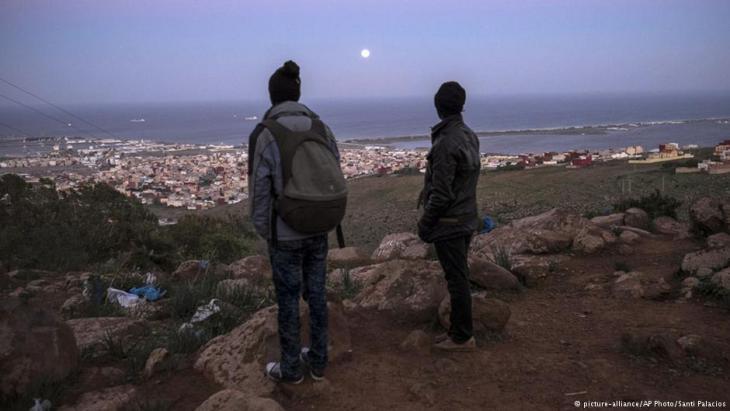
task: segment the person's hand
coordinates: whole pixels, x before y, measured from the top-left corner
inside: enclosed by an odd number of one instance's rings
[[[418,223],[418,235],[421,240],[425,242],[431,242],[431,237],[433,230],[433,226],[428,219],[422,217]]]

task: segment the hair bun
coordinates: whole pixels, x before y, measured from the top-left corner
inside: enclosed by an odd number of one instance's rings
[[[286,75],[286,76],[291,78],[295,78],[299,77],[300,69],[298,65],[294,62],[290,60],[285,62],[282,68],[282,74]]]

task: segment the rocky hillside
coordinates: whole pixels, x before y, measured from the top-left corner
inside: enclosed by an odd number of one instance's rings
[[[680,221],[636,208],[590,219],[560,208],[514,221],[473,239],[470,253],[477,352],[445,355],[431,350],[433,338],[448,326],[449,303],[443,274],[429,246],[408,232],[387,234],[372,254],[359,247],[332,250],[329,257],[330,363],[325,381],[278,387],[263,377],[264,362],[277,358],[276,309],[272,297],[270,268],[265,257],[254,255],[225,266],[190,260],[171,273],[155,273],[155,285],[167,291],[161,300],[140,300],[127,309],[105,295],[108,287],[127,290],[150,279],[135,273],[42,272],[26,270],[0,271],[2,293],[0,317],[0,362],[2,409],[29,409],[39,397],[39,404],[62,410],[238,410],[323,409],[327,410],[434,409],[573,409],[584,401],[699,400],[730,405],[730,326],[730,203],[703,197],[689,208],[690,221]],[[303,302],[300,311],[306,341],[307,308]]]

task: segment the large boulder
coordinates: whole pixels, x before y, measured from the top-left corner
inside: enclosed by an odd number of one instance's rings
[[[689,212],[690,218],[695,227],[700,231],[708,234],[717,233],[725,230],[726,226],[725,217],[721,208],[722,204],[719,200],[707,197],[703,197],[696,201],[690,208]]]
[[[272,306],[256,312],[250,319],[227,334],[214,338],[203,347],[195,363],[195,368],[211,380],[224,387],[240,391],[249,396],[265,396],[271,394],[275,385],[264,375],[263,369],[268,361],[278,361],[280,354],[278,335],[277,306]],[[328,303],[329,315],[329,327],[328,331],[329,343],[329,361],[335,361],[347,355],[351,349],[350,331],[341,304]],[[305,344],[309,340],[308,307],[303,303],[300,307],[300,321],[302,332],[301,341]]]
[[[61,406],[58,411],[120,411],[125,409],[130,406],[133,401],[137,398],[137,391],[133,385],[123,385],[109,388],[98,391],[85,393],[80,397],[75,405],[71,406]]]
[[[378,281],[381,276],[382,267],[386,262],[349,269],[341,268],[333,270],[329,273],[327,278],[329,286],[337,287],[342,285],[345,280],[345,275],[349,276],[349,280],[360,287],[366,287]]]
[[[446,281],[438,263],[424,260],[415,261],[393,260],[379,266],[377,271],[372,274],[376,280],[366,287],[352,300],[356,309],[372,309],[391,315],[397,319],[416,322],[426,322],[432,319],[436,313],[440,302],[447,293]]]
[[[408,259],[412,260],[419,259],[426,259],[429,249],[427,244],[420,240],[416,234],[404,232],[400,233],[390,234],[384,237],[377,249],[373,253],[371,258],[375,261],[384,261],[396,259]]]
[[[482,294],[474,294],[472,297],[472,316],[474,332],[478,334],[488,332],[501,332],[505,327],[511,315],[510,309],[507,303],[495,298],[489,298]],[[438,314],[439,322],[444,328],[448,330],[450,326],[450,317],[451,309],[450,296],[444,298],[439,306]]]
[[[612,294],[618,298],[629,298],[660,299],[667,296],[671,291],[671,287],[662,276],[652,276],[639,272],[629,272],[621,275],[616,279],[612,287]]]
[[[68,320],[67,323],[72,329],[76,339],[79,349],[91,353],[95,356],[99,356],[104,354],[107,343],[112,342],[118,343],[124,346],[128,346],[134,343],[134,341],[149,330],[145,321],[126,317],[92,317],[90,318],[80,318]]]
[[[70,327],[65,323],[52,311],[42,306],[25,303],[17,298],[3,296],[0,300],[0,376],[0,397],[26,394],[26,390],[34,383],[41,380],[50,383],[58,382],[69,376],[78,365],[79,353],[74,335]]]
[[[606,245],[615,241],[615,236],[609,231],[597,225],[575,213],[560,209],[554,209],[538,215],[520,219],[499,227],[489,233],[476,236],[472,243],[471,250],[475,255],[492,259],[497,254],[506,252],[512,255],[529,254],[554,254],[570,250],[572,246],[575,250],[589,253],[594,252]]]
[[[540,280],[546,277],[552,272],[561,270],[563,260],[567,257],[563,255],[553,255],[549,256],[537,255],[517,255],[511,257],[511,272],[515,274],[526,286],[531,287],[536,286]]]
[[[631,245],[636,243],[640,241],[641,237],[640,235],[632,231],[626,230],[621,232],[619,239],[621,243]]]
[[[730,234],[724,232],[715,234],[708,237],[706,241],[708,248],[713,249],[728,247],[730,247]]]
[[[358,247],[347,247],[343,248],[338,248],[330,249],[327,256],[328,264],[339,267],[353,267],[365,265],[370,262],[370,258],[363,250]]]
[[[560,209],[553,209],[541,214],[513,221],[508,224],[500,226],[488,233],[476,236],[471,246],[472,253],[479,256],[490,258],[504,250],[513,255],[522,254],[545,254],[558,253],[569,249],[572,244],[573,239],[586,225],[591,224],[588,220],[577,214]]]
[[[730,268],[728,268],[715,273],[714,273],[711,279],[711,283],[720,288],[730,293]]]
[[[576,236],[573,240],[573,250],[586,254],[592,254],[601,250],[607,246],[616,242],[617,238],[612,232],[593,225],[586,225]]]
[[[472,258],[469,263],[470,273],[470,281],[485,289],[500,290],[516,290],[520,289],[520,283],[516,276],[504,268],[492,262],[482,258]]]
[[[661,216],[653,219],[653,231],[658,234],[669,235],[679,239],[682,239],[691,237],[691,229],[690,224],[679,222],[673,218],[666,216]]]
[[[268,258],[260,255],[252,255],[236,261],[228,265],[227,269],[235,279],[247,279],[254,282],[260,282],[264,280],[269,280],[272,278],[272,274],[270,262]]]
[[[616,213],[604,216],[599,216],[595,217],[590,220],[592,223],[604,228],[610,228],[616,226],[620,226],[624,225],[625,213]]]
[[[234,389],[225,389],[214,394],[198,407],[194,411],[285,411],[275,400],[269,398],[252,397]]]
[[[712,272],[727,267],[730,263],[730,247],[719,248],[699,251],[687,254],[684,256],[681,267],[684,272],[691,274],[695,274],[699,272]]]
[[[649,226],[650,219],[648,214],[644,210],[637,208],[629,208],[625,213],[624,224],[629,226],[646,230]]]

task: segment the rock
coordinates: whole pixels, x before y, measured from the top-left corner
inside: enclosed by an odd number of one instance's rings
[[[641,236],[632,231],[622,231],[619,237],[619,239],[623,244],[627,244],[629,245],[637,243],[641,238]]]
[[[381,275],[383,263],[349,269],[344,269],[342,268],[331,271],[328,275],[328,282],[334,286],[340,286],[343,282],[345,274],[349,275],[351,281],[358,284],[359,286],[363,287],[371,285],[379,279]]]
[[[684,272],[691,274],[696,274],[701,277],[700,273],[706,274],[708,270],[711,272],[721,269],[730,265],[730,247],[724,247],[715,249],[703,250],[686,254],[683,259],[681,267]]]
[[[271,394],[274,384],[264,376],[263,370],[267,361],[279,361],[277,306],[272,306],[256,312],[250,319],[227,334],[214,338],[203,347],[195,363],[195,369],[201,372],[208,378],[226,388],[238,390],[248,396],[263,396]],[[335,361],[350,354],[351,350],[350,331],[341,304],[328,303],[329,315],[329,361]],[[300,307],[301,341],[305,344],[309,340],[308,307],[303,303]]]
[[[516,276],[504,268],[490,261],[479,258],[475,258],[470,261],[469,267],[470,269],[470,281],[485,289],[500,290],[520,290],[520,283]]]
[[[237,278],[233,279],[220,280],[216,287],[216,291],[217,295],[228,295],[237,291],[252,288],[249,279],[243,278]]]
[[[327,260],[330,265],[341,267],[350,267],[361,266],[369,264],[370,259],[360,247],[346,247],[344,248],[334,248],[329,250]]]
[[[633,255],[635,252],[635,248],[627,244],[622,244],[618,246],[618,251],[620,255],[625,256]]]
[[[587,254],[592,254],[602,249],[609,244],[615,243],[616,239],[615,235],[609,231],[600,228],[596,226],[587,226],[580,231],[573,240],[573,250]]]
[[[204,263],[199,260],[188,260],[181,263],[175,271],[171,275],[171,279],[174,281],[196,281],[203,276],[207,270],[204,267]]]
[[[146,301],[144,300],[127,310],[130,316],[135,319],[151,321],[165,320],[171,316],[171,313],[169,308],[170,300],[168,299],[162,299],[152,302]]]
[[[474,294],[472,297],[472,304],[473,326],[475,333],[496,332],[501,332],[505,327],[511,315],[511,312],[508,305],[504,302],[495,298],[488,298],[481,294]],[[439,307],[438,313],[439,322],[444,328],[448,330],[450,326],[450,314],[451,310],[450,297],[446,296],[443,300]]]
[[[711,283],[727,291],[730,291],[730,267],[716,273],[712,276]]]
[[[595,224],[603,228],[610,228],[614,226],[620,226],[624,225],[625,213],[615,213],[610,215],[602,216],[598,216],[591,219],[590,221]]]
[[[399,320],[414,322],[426,322],[434,318],[440,302],[447,293],[446,282],[437,262],[418,260],[414,261],[394,260],[381,265],[376,273],[370,275],[377,275],[377,280],[371,284],[363,288],[353,301],[358,309],[375,310],[388,314]]]
[[[689,289],[689,290],[693,289],[699,285],[700,284],[700,280],[698,278],[694,277],[688,277],[684,279],[683,280],[681,284],[684,289]]]
[[[41,380],[50,383],[58,382],[70,375],[79,363],[79,351],[71,328],[49,309],[39,305],[32,305],[13,297],[3,296],[0,300],[0,376],[0,397],[24,395],[32,384]]]
[[[428,254],[428,245],[420,240],[416,234],[405,232],[401,233],[390,234],[384,237],[377,249],[373,253],[371,258],[375,261],[386,261],[396,259],[425,259]]]
[[[268,258],[260,255],[254,255],[243,258],[228,265],[228,270],[234,278],[241,279],[247,279],[255,283],[259,283],[265,280],[269,280],[272,278],[272,274],[270,262]]]
[[[413,352],[428,352],[433,342],[431,337],[428,334],[421,330],[414,330],[407,336],[405,340],[401,343],[399,347],[402,351]]]
[[[74,406],[62,406],[58,411],[120,411],[124,409],[128,406],[136,399],[137,392],[133,385],[121,385],[94,392],[88,392],[83,394]]]
[[[125,317],[95,317],[93,318],[81,318],[68,320],[67,323],[73,331],[80,350],[90,352],[95,356],[99,356],[105,354],[105,342],[109,340],[116,341],[124,345],[130,344],[147,331],[146,321],[133,319]]]
[[[144,369],[143,374],[145,378],[149,378],[164,368],[165,362],[169,356],[169,351],[165,348],[155,348],[149,355],[146,361]]]
[[[640,236],[648,238],[655,238],[656,236],[650,232],[639,228],[629,226],[625,225],[627,226],[620,226],[615,228],[622,231],[630,231],[640,235]]]
[[[691,335],[686,335],[681,337],[676,341],[679,346],[683,350],[688,353],[693,354],[698,352],[702,342],[702,337],[698,335],[694,334],[689,334]]]
[[[671,217],[665,216],[661,216],[654,219],[652,224],[654,232],[664,235],[670,235],[679,239],[690,238],[692,235],[690,231],[691,227],[686,223],[681,223]]]
[[[472,253],[481,257],[490,258],[501,250],[506,250],[514,255],[521,254],[539,254],[558,253],[569,249],[573,239],[586,225],[591,224],[588,220],[575,213],[559,209],[553,209],[545,213],[513,221],[508,224],[500,226],[488,233],[476,236],[471,246]]]
[[[648,214],[644,210],[637,208],[631,208],[625,211],[625,217],[624,221],[625,225],[645,230],[649,228],[649,222],[650,220]]]
[[[689,212],[690,218],[694,226],[701,232],[709,234],[721,232],[725,230],[726,224],[725,217],[721,208],[721,201],[707,197],[703,197],[696,201],[690,208]]]
[[[198,407],[195,411],[285,411],[275,400],[269,398],[251,397],[239,391],[231,389],[225,389],[214,394]]]
[[[708,248],[715,249],[721,248],[730,247],[730,234],[726,233],[718,233],[712,235],[707,238],[706,242]]]
[[[613,296],[617,298],[631,298],[636,299],[640,298],[649,299],[659,299],[665,297],[671,290],[670,285],[660,276],[649,276],[640,272],[629,272],[618,277],[613,284],[612,291]]]
[[[695,276],[701,279],[704,279],[708,277],[711,277],[714,272],[711,268],[705,267],[701,267],[695,272]]]
[[[621,338],[621,342],[623,349],[634,355],[656,357],[676,362],[684,359],[684,352],[676,341],[676,336],[665,332],[657,332],[649,330],[624,332]]]
[[[410,386],[409,392],[414,400],[421,403],[431,406],[435,404],[436,395],[435,384],[432,382],[419,382]]]
[[[547,277],[553,271],[559,269],[564,257],[559,255],[551,256],[519,255],[511,257],[511,270],[526,286],[531,287],[536,286],[540,279]]]
[[[88,309],[90,304],[89,300],[82,294],[77,294],[68,298],[62,305],[60,310],[62,314],[65,318],[69,318],[78,317]]]

